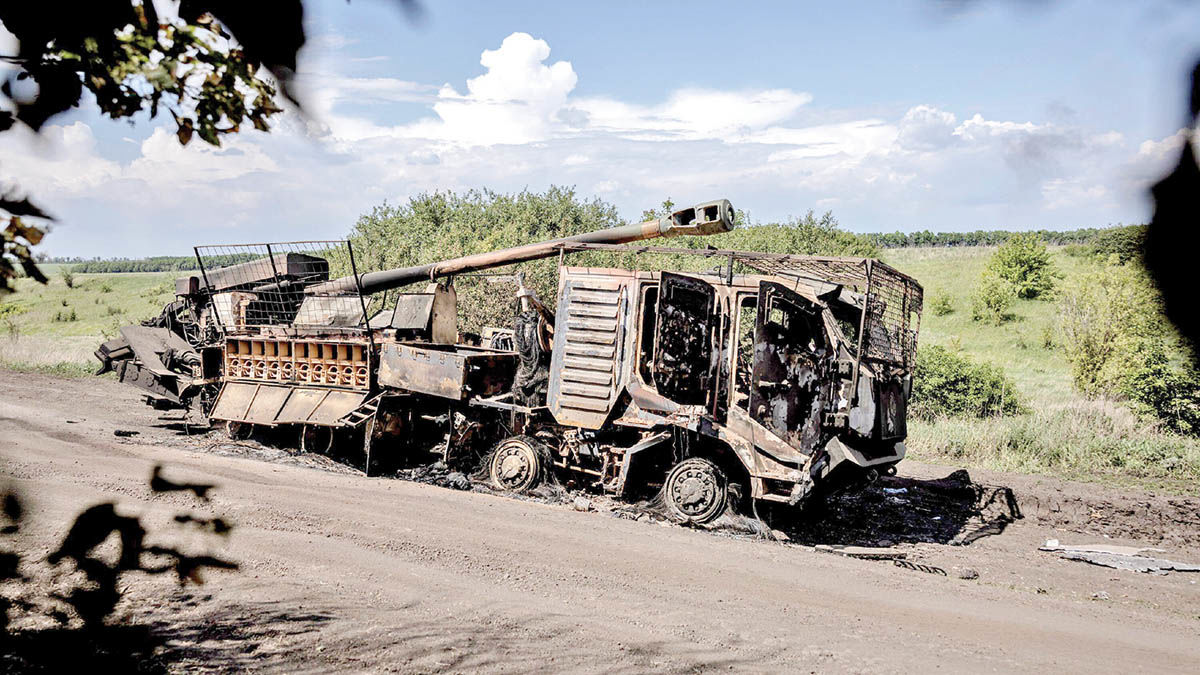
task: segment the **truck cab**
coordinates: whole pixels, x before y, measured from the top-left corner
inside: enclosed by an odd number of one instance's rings
[[[639,430],[638,443],[661,437],[657,445],[630,453],[612,445],[601,482],[614,492],[623,492],[634,463],[667,464],[653,459],[654,449],[676,453],[681,438],[688,447],[675,463],[694,458],[688,475],[701,474],[701,483],[716,488],[733,481],[746,498],[800,504],[822,487],[835,487],[888,470],[904,457],[904,408],[911,381],[911,354],[898,347],[881,358],[858,359],[860,330],[874,331],[877,339],[915,345],[915,322],[920,310],[919,285],[904,283],[897,301],[909,303],[905,326],[885,326],[878,311],[865,317],[866,296],[835,283],[801,276],[752,274],[694,274],[573,267],[562,267],[546,404],[557,425],[577,428],[594,439],[621,435],[618,430]],[[875,261],[838,261],[859,266],[863,277],[888,275],[901,283],[909,280]],[[678,515],[694,520],[706,518],[708,509],[673,503]],[[673,490],[667,475],[664,490]],[[886,302],[876,293],[873,303]]]

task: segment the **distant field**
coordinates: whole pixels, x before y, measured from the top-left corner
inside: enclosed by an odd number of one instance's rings
[[[970,296],[989,257],[995,252],[995,247],[954,247],[950,248],[912,248],[892,249],[884,252],[885,261],[917,279],[924,286],[926,306],[921,322],[920,345],[939,345],[960,350],[974,360],[985,361],[1001,366],[1014,378],[1021,394],[1030,402],[1039,405],[1058,403],[1073,397],[1069,365],[1060,351],[1045,348],[1045,340],[1053,329],[1057,306],[1053,300],[1018,300],[1013,308],[1018,319],[999,327],[972,321]],[[1059,249],[1053,255],[1054,263],[1066,274],[1065,284],[1090,264],[1078,258],[1060,254]],[[929,308],[930,299],[942,292],[950,295],[954,309],[953,313],[937,317]]]
[[[91,353],[100,342],[114,335],[120,326],[138,322],[158,314],[164,305],[173,299],[175,273],[74,274],[74,288],[68,288],[61,275],[62,265],[45,265],[41,267],[51,281],[44,286],[28,279],[18,279],[15,292],[1,301],[6,310],[0,318],[0,364],[10,368],[27,369],[74,374],[89,372],[98,365]]]

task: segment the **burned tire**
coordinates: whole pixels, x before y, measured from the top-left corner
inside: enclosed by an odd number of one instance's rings
[[[728,480],[724,472],[714,463],[704,458],[689,458],[678,463],[668,474],[663,489],[666,505],[672,514],[678,518],[694,524],[702,524],[712,521],[724,512],[728,503]]]
[[[240,441],[249,439],[253,432],[253,425],[249,423],[230,421],[226,421],[222,426],[226,438],[233,441]]]
[[[495,488],[518,493],[525,492],[535,487],[541,482],[545,469],[543,458],[543,446],[534,439],[524,436],[514,436],[501,441],[494,450],[489,461],[489,474],[491,482]]]

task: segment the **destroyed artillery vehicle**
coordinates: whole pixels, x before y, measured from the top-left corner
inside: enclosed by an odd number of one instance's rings
[[[733,501],[795,505],[891,472],[905,454],[906,415],[923,293],[919,283],[877,260],[626,245],[659,237],[704,236],[732,229],[732,206],[724,200],[697,205],[651,221],[407,268],[359,273],[348,241],[196,248],[199,272],[177,280],[177,300],[144,325],[127,327],[97,351],[103,371],[116,370],[120,380],[141,388],[154,407],[193,410],[237,436],[255,428],[293,429],[301,449],[327,448],[333,436],[361,441],[367,469],[432,451],[449,463],[478,464],[495,487],[522,493],[553,475],[618,496],[647,496],[657,489],[676,518],[698,523],[713,520]],[[558,298],[546,305],[521,283],[514,303],[514,323],[470,344],[457,329],[455,276],[554,256],[558,257]],[[717,266],[711,273],[690,273],[567,266],[567,259],[581,250],[705,256]],[[424,289],[401,293],[383,310],[368,316],[369,295],[422,283]],[[330,280],[333,259],[352,273]]]

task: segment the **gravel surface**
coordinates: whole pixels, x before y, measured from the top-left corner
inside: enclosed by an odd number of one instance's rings
[[[209,572],[205,585],[180,588],[171,577],[128,575],[120,613],[155,637],[147,668],[184,672],[255,670],[274,672],[616,672],[737,670],[842,672],[987,671],[1193,672],[1200,661],[1200,574],[1144,575],[1064,560],[1036,548],[1044,542],[1136,544],[1164,549],[1155,556],[1200,563],[1200,499],[1149,494],[1026,476],[977,472],[905,461],[899,476],[838,500],[805,523],[701,531],[643,517],[597,495],[571,493],[530,500],[388,478],[373,478],[324,457],[220,439],[214,434],[184,435],[182,424],[142,406],[135,391],[108,380],[70,380],[0,371],[0,476],[23,500],[27,517],[16,541],[38,583],[37,563],[55,548],[76,512],[99,501],[114,501],[120,513],[141,516],[154,537],[181,510],[226,517],[235,527],[212,551],[241,565],[237,572]],[[216,483],[211,502],[195,509],[186,494],[150,492],[146,482],[157,463],[172,480]],[[852,558],[820,551],[813,544],[896,547],[907,563]]]

